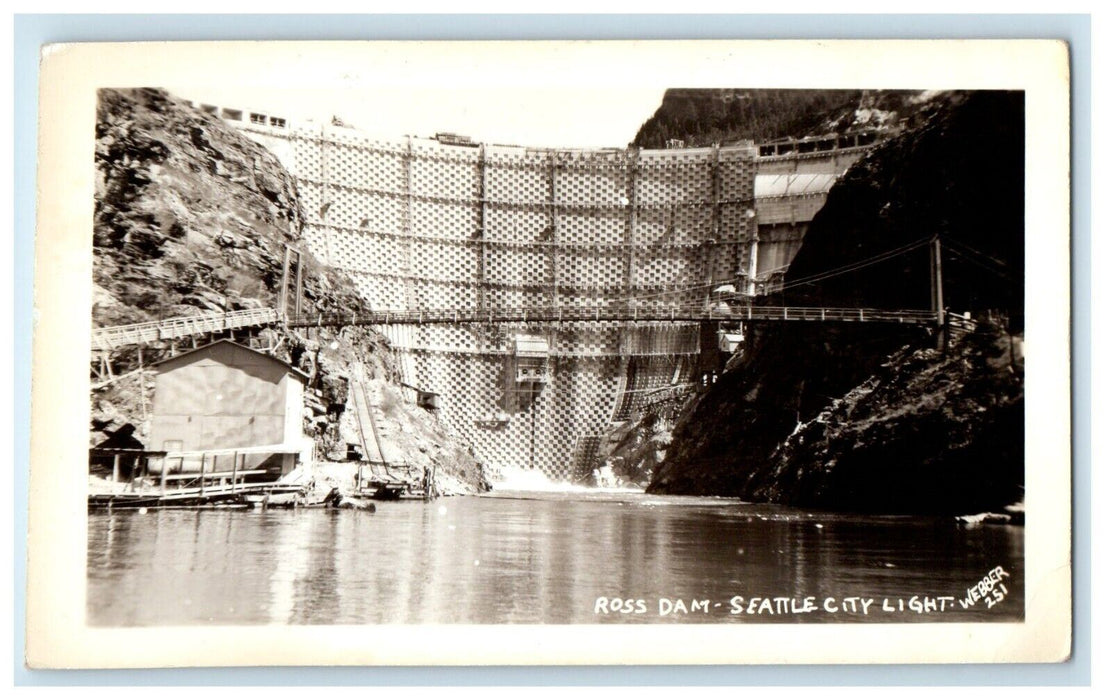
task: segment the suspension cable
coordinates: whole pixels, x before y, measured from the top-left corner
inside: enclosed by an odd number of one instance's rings
[[[844,266],[798,279],[782,286],[779,291],[783,291],[792,288],[824,280],[841,275],[851,273],[869,266],[881,263],[912,251],[928,243],[932,238],[926,237],[917,241]]]
[[[943,245],[953,252],[960,252],[956,249],[960,249],[968,254],[978,257],[1002,268],[1010,268],[1010,265],[990,255],[959,241],[943,237]]]
[[[962,252],[952,248],[947,248],[947,252],[954,256],[956,261],[964,261],[974,265],[986,271],[996,275],[1009,282],[1019,285],[1023,285],[1023,281],[1006,271],[989,265],[971,256],[962,253]]]

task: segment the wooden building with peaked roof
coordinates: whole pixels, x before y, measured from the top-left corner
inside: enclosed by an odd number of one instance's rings
[[[288,453],[290,458],[304,446],[302,423],[304,391],[308,376],[284,361],[228,340],[221,340],[158,362],[148,448],[172,453],[188,453],[274,447],[276,452]],[[294,467],[283,465],[283,474]]]

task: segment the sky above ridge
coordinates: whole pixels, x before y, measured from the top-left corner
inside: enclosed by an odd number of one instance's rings
[[[330,122],[333,116],[360,130],[388,140],[405,136],[431,137],[438,132],[450,132],[468,136],[479,142],[541,147],[599,148],[628,146],[641,126],[659,107],[666,87],[489,87],[421,87],[387,86],[370,88],[332,89],[217,86],[197,82],[164,84],[164,88],[179,98],[230,108],[261,112],[295,121]]]

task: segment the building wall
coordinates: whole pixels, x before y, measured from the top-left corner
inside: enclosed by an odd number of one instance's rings
[[[162,450],[172,446],[175,450],[193,451],[223,449],[282,444],[300,446],[301,382],[289,376],[288,370],[278,362],[226,344],[218,344],[164,363],[156,376],[150,435],[150,449]],[[167,445],[167,441],[181,441],[180,446]]]
[[[349,274],[368,303],[378,309],[456,308],[501,310],[595,304],[646,307],[704,299],[714,285],[743,279],[751,272],[756,227],[753,195],[756,150],[750,147],[682,149],[660,151],[541,149],[487,145],[459,146],[426,139],[377,140],[351,129],[324,126],[277,129],[237,124],[281,158],[297,181],[306,216],[304,241],[316,258]],[[432,326],[383,329],[395,347],[405,382],[440,394],[442,419],[471,442],[481,460],[495,467],[534,467],[554,477],[572,477],[588,468],[599,434],[649,389],[685,380],[699,349],[698,327],[691,324],[633,328],[615,324],[576,323],[509,326]],[[544,334],[552,348],[548,382],[531,387],[513,382],[511,357],[514,333]]]
[[[286,397],[285,416],[282,444],[293,447],[304,449],[305,439],[303,427],[303,419],[305,411],[304,396],[304,384],[287,373],[282,382]]]

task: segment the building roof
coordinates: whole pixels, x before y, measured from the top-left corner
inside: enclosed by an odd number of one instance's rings
[[[172,357],[166,358],[151,364],[152,367],[160,367],[169,363],[185,364],[182,359],[205,351],[217,346],[226,345],[239,351],[252,354],[282,367],[291,374],[308,383],[309,375],[286,362],[275,357],[227,339],[221,339],[194,349],[189,350]]]

